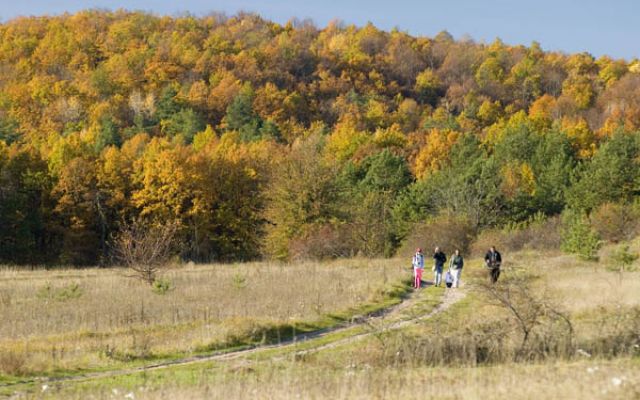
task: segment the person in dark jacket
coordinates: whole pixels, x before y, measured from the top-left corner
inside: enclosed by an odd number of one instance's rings
[[[436,287],[440,285],[442,280],[442,276],[443,268],[447,259],[445,253],[441,251],[439,247],[435,247],[433,258],[434,262],[433,270],[435,276],[434,283]]]
[[[486,254],[484,259],[486,267],[489,269],[491,283],[496,283],[500,275],[501,258],[501,254],[496,250],[495,246],[492,246]]]

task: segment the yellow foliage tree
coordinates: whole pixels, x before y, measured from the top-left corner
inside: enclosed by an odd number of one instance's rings
[[[492,102],[489,100],[484,100],[480,106],[477,113],[477,117],[482,123],[486,125],[490,125],[494,123],[501,117],[502,113],[502,107],[500,101],[496,101]]]
[[[580,158],[590,158],[595,153],[597,146],[597,138],[593,131],[589,127],[588,123],[583,118],[573,119],[565,117],[562,121],[562,129],[569,138],[573,146],[576,150]]]
[[[570,77],[565,80],[562,87],[562,94],[573,100],[579,109],[586,109],[591,106],[595,97],[595,93],[591,79],[586,76],[576,76],[574,77]]]
[[[388,117],[388,112],[387,107],[384,102],[373,99],[368,102],[366,109],[365,116],[365,121],[369,129],[373,130],[382,127]]]
[[[626,62],[623,60],[613,60],[606,56],[602,56],[604,57],[599,58],[596,62],[600,69],[598,75],[599,78],[604,82],[606,87],[608,87],[619,80],[623,75],[627,73],[628,69]]]
[[[522,126],[531,126],[531,121],[528,116],[524,111],[519,111],[507,119],[503,118],[486,129],[486,135],[484,139],[484,143],[491,145],[501,142],[507,132],[515,130]]]
[[[193,141],[192,146],[194,150],[199,151],[211,142],[216,140],[217,136],[210,124],[208,125],[205,130],[196,134]]]
[[[519,194],[524,194],[532,196],[536,193],[536,183],[535,176],[531,167],[528,163],[524,162],[514,161],[506,164],[501,168],[502,178],[501,190],[506,197],[511,199],[515,197]]]
[[[504,78],[505,72],[499,60],[493,57],[489,57],[482,63],[476,72],[475,77],[477,84],[482,88],[488,85],[497,83],[501,83]]]
[[[431,103],[435,103],[437,93],[440,89],[441,85],[441,81],[433,70],[433,69],[428,68],[420,72],[416,77],[416,81],[414,89],[418,95],[420,100],[424,102]]]
[[[167,139],[154,138],[146,148],[141,158],[134,163],[134,182],[137,188],[132,195],[133,204],[140,210],[140,215],[151,220],[170,220],[183,219],[191,201],[193,191],[191,185],[194,179],[194,173],[189,162],[189,149],[185,146],[178,144],[171,144]]]
[[[553,112],[556,105],[556,101],[554,97],[547,94],[545,94],[532,103],[529,109],[529,117],[538,129],[545,129],[550,128],[553,121]]]
[[[402,149],[407,145],[407,139],[403,132],[398,124],[394,124],[388,128],[381,128],[377,129],[374,135],[373,139],[373,143],[377,146],[381,148],[396,147]]]
[[[339,161],[345,161],[351,158],[361,146],[365,144],[370,140],[370,136],[367,132],[359,130],[357,126],[356,121],[352,118],[345,116],[337,125],[327,140],[326,149],[326,153],[328,157],[337,159]]]
[[[422,179],[441,169],[448,161],[451,148],[457,141],[460,135],[457,131],[434,129],[427,133],[426,144],[419,152],[415,160],[413,168],[417,177]]]

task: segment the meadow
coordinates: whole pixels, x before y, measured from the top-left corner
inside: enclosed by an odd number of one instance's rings
[[[38,381],[11,389],[20,398],[140,398],[144,399],[241,398],[369,399],[373,398],[506,399],[569,398],[602,399],[634,399],[640,395],[640,272],[615,272],[611,266],[611,247],[604,248],[599,262],[589,262],[557,252],[523,251],[508,255],[497,292],[486,284],[486,274],[479,259],[470,260],[463,276],[464,285],[459,290],[429,287],[409,296],[394,312],[325,337],[251,353],[122,374],[81,377],[73,381]],[[53,288],[66,282],[80,281],[87,293],[98,295],[107,282],[120,289],[121,301],[98,299],[89,306],[114,316],[138,311],[140,297],[149,300],[148,321],[133,324],[148,329],[152,352],[160,353],[162,349],[193,349],[194,343],[224,343],[204,320],[201,302],[189,297],[199,295],[220,303],[210,318],[220,322],[217,330],[236,329],[239,316],[244,320],[284,321],[289,315],[321,326],[332,310],[362,310],[362,302],[383,307],[401,300],[383,292],[406,278],[407,271],[399,260],[375,261],[355,260],[329,263],[309,263],[297,265],[261,264],[191,267],[173,270],[168,274],[176,289],[162,296],[123,275],[121,270],[68,271],[53,272],[4,271],[3,290],[11,289],[25,297],[13,307],[42,300],[27,291],[27,275],[33,290],[36,275],[49,278]],[[61,317],[44,317],[9,328],[3,325],[4,332],[33,331],[22,338],[22,345],[37,348],[36,343],[55,343],[39,326],[55,326],[59,332],[89,329],[93,321],[80,319],[63,323]],[[99,339],[91,335],[58,335],[68,347],[78,342],[85,357],[101,345],[124,343],[136,335],[115,323],[102,327],[111,334]],[[110,364],[94,364],[112,368],[130,368],[144,361],[133,359]],[[184,308],[183,319],[173,325],[170,304]],[[523,343],[521,323],[530,324],[529,340]],[[507,293],[510,300],[509,306],[499,303],[497,295]],[[51,301],[51,312],[71,302]],[[251,284],[243,288],[238,276],[240,270]],[[4,348],[15,340],[3,340]],[[247,309],[245,302],[257,302]],[[322,303],[324,310],[312,309]]]
[[[244,345],[277,338],[268,335],[290,336],[295,333],[324,328],[347,321],[352,317],[398,302],[406,289],[402,281],[408,278],[409,270],[396,260],[361,260],[355,259],[324,263],[311,262],[288,265],[281,263],[259,263],[216,265],[186,265],[169,269],[161,276],[165,286],[151,287],[132,276],[123,268],[34,270],[5,268],[0,271],[0,375],[56,374],[61,371],[103,368],[120,364],[210,351],[220,348]]]

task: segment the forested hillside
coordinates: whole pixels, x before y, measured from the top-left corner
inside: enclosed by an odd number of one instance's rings
[[[134,12],[86,11],[71,15],[16,19],[0,24],[0,262],[94,265],[108,260],[110,240],[124,223],[137,220],[147,224],[178,220],[182,258],[196,261],[245,260],[265,256],[274,258],[393,255],[414,225],[445,216],[468,225],[472,231],[572,211],[573,215],[584,215],[616,203],[631,203],[640,192],[640,62],[543,51],[536,42],[528,46],[509,46],[498,40],[490,44],[454,39],[445,31],[433,38],[413,37],[401,31],[383,32],[371,24],[360,28],[333,23],[321,29],[304,20],[281,25],[250,14],[170,17]]]

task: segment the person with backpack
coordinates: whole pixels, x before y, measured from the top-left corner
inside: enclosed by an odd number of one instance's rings
[[[432,269],[435,275],[434,284],[436,287],[440,286],[442,279],[443,268],[445,263],[447,259],[445,253],[441,251],[439,247],[435,247],[433,258],[434,260],[434,265]]]
[[[464,264],[464,259],[460,253],[459,249],[456,249],[453,256],[451,257],[450,262],[449,270],[452,276],[453,282],[452,286],[458,289],[460,281],[461,274]]]
[[[412,264],[414,272],[414,289],[418,289],[421,287],[422,277],[422,273],[424,269],[424,256],[422,252],[421,248],[418,248],[415,253],[412,260]]]
[[[485,265],[489,270],[490,279],[491,283],[496,283],[500,275],[501,258],[501,254],[496,250],[495,246],[491,246],[489,250],[486,254],[484,259],[485,261]]]

